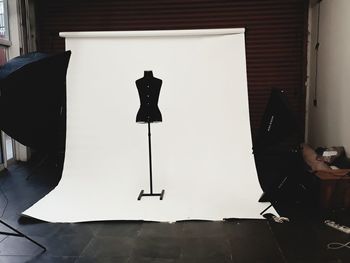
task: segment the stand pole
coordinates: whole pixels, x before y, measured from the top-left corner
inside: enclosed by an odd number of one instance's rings
[[[149,152],[149,161],[150,177],[150,194],[153,194],[153,188],[152,171],[152,162],[151,145],[151,137],[150,122],[148,122],[148,136]]]
[[[162,199],[163,201],[163,195],[164,197],[165,190],[162,190],[161,193],[153,193],[153,186],[152,169],[152,162],[151,145],[151,135],[150,122],[148,122],[148,136],[149,154],[149,161],[150,179],[150,193],[145,193],[142,189],[137,199],[138,200],[142,200],[140,199],[144,196],[159,196],[161,201]]]

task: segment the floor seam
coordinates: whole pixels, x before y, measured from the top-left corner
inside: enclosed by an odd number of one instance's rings
[[[273,237],[273,239],[278,248],[278,252],[279,251],[282,258],[285,263],[289,263],[288,262],[279,243],[272,229],[269,221],[267,221],[267,224]]]
[[[92,240],[96,237],[92,236],[88,243],[87,243],[81,252],[78,257],[78,259],[82,257],[83,253],[87,250],[88,246],[90,245],[92,241]]]

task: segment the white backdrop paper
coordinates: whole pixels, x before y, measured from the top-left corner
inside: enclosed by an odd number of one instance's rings
[[[168,221],[195,219],[220,220],[224,218],[260,218],[259,213],[267,205],[258,203],[261,192],[253,159],[248,106],[244,35],[243,30],[229,29],[223,30],[148,31],[138,32],[97,32],[65,33],[67,50],[71,50],[72,54],[67,77],[67,130],[66,153],[62,179],[55,189],[23,214],[51,222],[74,222],[104,220],[145,220]],[[164,200],[160,201],[158,197],[143,197],[141,201],[136,201],[140,190],[149,191],[149,179],[147,125],[136,123],[136,115],[140,104],[135,80],[141,78],[145,70],[152,70],[155,77],[164,80],[158,101],[164,122],[151,124],[154,191],[159,192],[165,188]]]

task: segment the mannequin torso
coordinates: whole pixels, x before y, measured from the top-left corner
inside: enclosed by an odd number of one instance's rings
[[[138,91],[140,99],[140,108],[137,114],[136,118],[136,122],[146,123],[157,122],[162,122],[162,116],[157,104],[158,104],[158,100],[162,83],[162,80],[154,77],[152,71],[144,71],[144,77],[136,80],[136,84]]]

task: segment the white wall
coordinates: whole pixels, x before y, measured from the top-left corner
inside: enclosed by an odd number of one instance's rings
[[[314,48],[316,43],[317,29],[317,21],[318,5],[312,6],[311,31],[311,36],[310,73],[310,81],[308,113],[309,124],[308,127],[308,142],[313,146],[324,146],[343,145],[349,154],[350,150],[350,120],[349,116],[350,110],[350,0],[323,0],[320,4],[320,18],[318,64],[317,91],[317,108],[313,104],[315,84],[315,64],[316,58]]]

